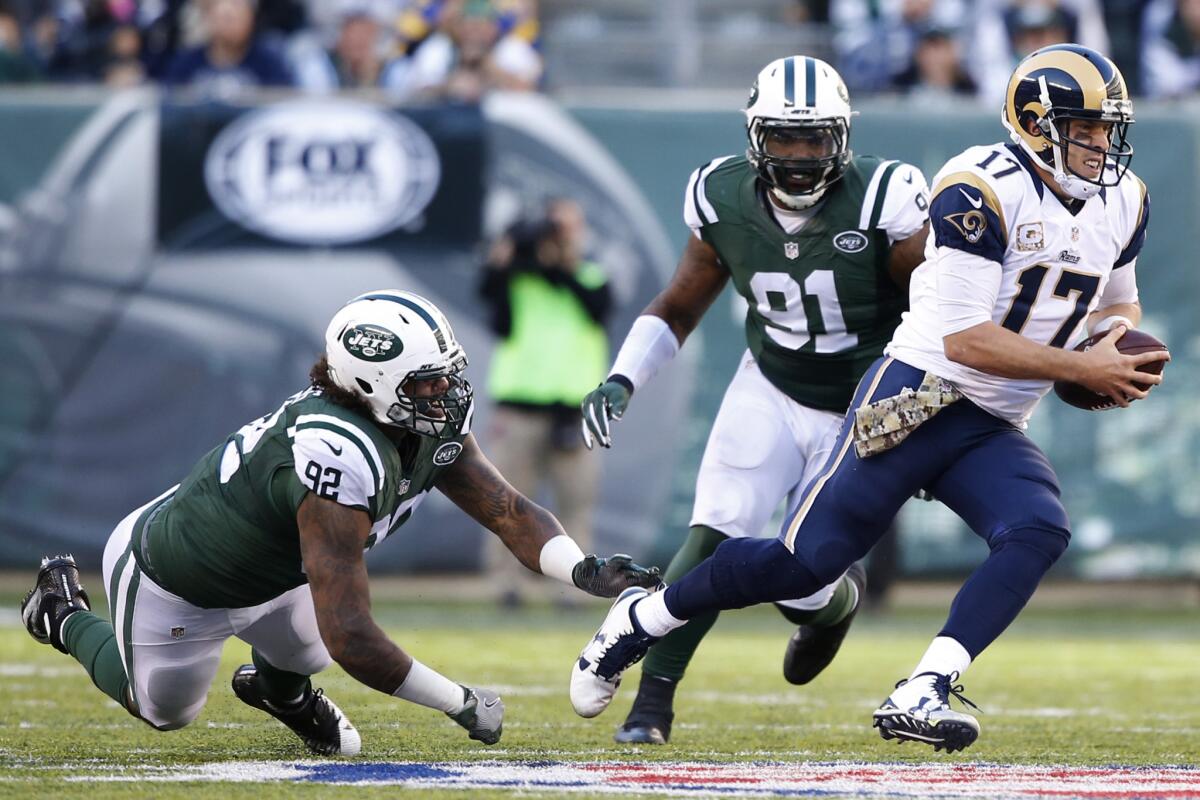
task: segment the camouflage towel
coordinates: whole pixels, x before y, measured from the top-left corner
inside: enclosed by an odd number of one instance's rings
[[[943,408],[960,399],[962,395],[951,383],[931,373],[926,373],[921,384],[916,391],[906,386],[899,394],[881,399],[855,409],[854,439],[856,452],[861,459],[886,451],[897,445],[920,425],[935,415]]]

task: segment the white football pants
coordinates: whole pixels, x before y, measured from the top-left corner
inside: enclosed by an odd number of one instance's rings
[[[331,659],[319,635],[309,585],[299,586],[261,605],[247,608],[207,609],[196,607],[154,583],[136,564],[129,541],[137,518],[149,504],[130,513],[115,529],[107,543],[103,559],[103,572],[110,614],[121,655],[140,716],[159,729],[170,730],[184,727],[195,719],[206,702],[208,691],[218,668],[224,642],[234,635],[253,646],[276,668],[304,675],[316,674],[331,665]]]
[[[747,349],[726,392],[707,442],[698,477],[691,526],[704,525],[733,538],[775,535],[765,527],[781,502],[786,501],[787,520],[800,501],[803,488],[819,471],[834,444],[844,415],[805,407],[781,392],[762,373]],[[780,603],[803,611],[825,607],[837,585],[836,581],[808,597]]]

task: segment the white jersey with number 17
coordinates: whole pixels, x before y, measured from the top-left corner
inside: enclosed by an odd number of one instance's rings
[[[908,310],[885,352],[899,360],[949,380],[967,397],[989,412],[1023,428],[1039,400],[1050,389],[1051,381],[1005,378],[976,370],[946,358],[942,337],[991,321],[1043,345],[1071,347],[1085,336],[1084,319],[1095,309],[1137,300],[1135,261],[1145,240],[1150,204],[1144,184],[1131,172],[1126,172],[1118,184],[1069,207],[1054,194],[1034,169],[1028,156],[1017,146],[1001,143],[970,148],[949,161],[935,177],[925,262],[913,273]]]

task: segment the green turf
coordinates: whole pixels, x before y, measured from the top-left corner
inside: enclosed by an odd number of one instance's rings
[[[965,754],[935,754],[926,748],[881,741],[870,727],[870,715],[896,679],[906,674],[942,621],[941,613],[913,611],[860,618],[835,664],[808,688],[788,687],[779,674],[788,627],[770,608],[727,614],[704,644],[678,695],[676,730],[670,747],[632,749],[613,744],[611,734],[631,702],[638,675],[635,667],[610,711],[597,720],[581,720],[570,709],[566,691],[570,663],[603,614],[603,605],[572,612],[544,610],[516,615],[481,606],[379,604],[375,612],[394,639],[425,662],[460,681],[500,688],[507,705],[504,739],[495,749],[479,746],[440,714],[375,693],[333,668],[317,680],[349,715],[363,735],[365,760],[437,761],[488,758],[582,760],[979,760],[1020,763],[1197,765],[1200,717],[1195,688],[1200,652],[1194,611],[1030,610],[981,658],[964,680],[965,694],[983,708],[981,739]],[[120,796],[262,798],[263,787],[232,784],[70,784],[79,764],[115,772],[124,767],[299,758],[305,755],[297,739],[274,721],[238,702],[228,688],[229,675],[249,657],[246,645],[231,641],[205,711],[191,727],[161,734],[128,716],[94,688],[79,665],[10,625],[0,630],[0,796]],[[289,784],[271,786],[270,797],[392,797],[396,788],[372,789]],[[437,798],[509,796],[502,792],[437,793]]]

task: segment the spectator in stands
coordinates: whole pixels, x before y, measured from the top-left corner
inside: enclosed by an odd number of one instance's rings
[[[255,5],[253,0],[201,0],[207,37],[205,44],[182,52],[175,57],[164,79],[168,85],[190,85],[203,87],[207,91],[222,94],[249,87],[289,86],[293,84],[292,74],[281,54],[261,41],[255,31]]]
[[[554,510],[564,527],[586,551],[591,543],[592,514],[597,492],[599,459],[589,458],[580,436],[582,398],[604,378],[608,363],[608,344],[604,326],[611,307],[611,297],[603,269],[582,256],[587,227],[582,208],[573,200],[559,199],[549,202],[543,218],[518,223],[494,246],[478,290],[491,312],[491,324],[500,341],[494,353],[489,376],[489,392],[496,403],[490,435],[490,450],[494,463],[517,489],[533,499],[543,485],[552,489]],[[527,578],[506,565],[494,548],[490,560],[502,602],[509,606],[520,605]]]
[[[39,71],[36,65],[24,51],[20,26],[17,18],[4,3],[0,3],[0,84],[32,82],[39,78]]]
[[[837,58],[837,67],[851,91],[883,92],[895,90],[901,75],[911,68],[923,32],[929,29],[960,30],[965,20],[965,8],[962,0],[834,0],[830,8],[834,31],[833,43]]]
[[[36,38],[35,48],[45,61],[45,71],[50,78],[61,81],[99,81],[104,79],[112,56],[114,37],[128,36],[124,29],[133,27],[136,23],[137,5],[133,0],[81,0],[74,2],[47,3],[42,6],[35,26]]]
[[[959,45],[954,32],[934,25],[923,30],[919,36],[910,68],[898,78],[897,84],[913,99],[922,104],[942,105],[976,94],[976,86],[961,62]]]
[[[108,60],[104,67],[103,79],[105,84],[114,88],[125,88],[143,83],[146,78],[146,71],[140,57],[142,42],[140,31],[134,24],[122,26],[114,30],[109,39]]]
[[[485,0],[455,0],[445,4],[442,29],[428,37],[412,54],[404,93],[408,95],[441,96],[466,102],[477,102],[489,89],[532,90],[536,88],[542,73],[542,59],[530,43],[513,33],[501,37],[496,10]]]
[[[341,88],[379,88],[403,90],[409,64],[406,59],[387,58],[392,33],[385,26],[390,19],[387,4],[372,0],[349,0],[343,4],[341,21],[336,42],[330,54],[330,58],[336,77],[337,86]]]
[[[971,46],[972,77],[980,88],[980,96],[989,106],[1002,102],[1012,70],[1025,55],[1046,45],[1064,42],[1075,42],[1101,52],[1109,52],[1109,40],[1099,0],[998,0],[980,6],[975,38]]]
[[[1144,11],[1142,62],[1144,89],[1149,96],[1159,98],[1175,97],[1196,92],[1200,87],[1200,0],[1151,0]]]

